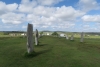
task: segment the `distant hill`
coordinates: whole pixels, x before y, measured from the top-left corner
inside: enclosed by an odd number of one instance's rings
[[[7,33],[24,33],[26,31],[0,31],[0,32]]]
[[[71,33],[78,34],[82,32],[74,32],[62,31],[51,31],[45,30],[43,31],[38,31],[41,32],[52,32],[65,33],[69,33],[70,34]],[[27,31],[0,31],[0,32],[7,33],[25,33]],[[100,35],[100,32],[84,32],[85,34],[94,35]],[[35,31],[34,30],[34,32],[35,32]]]

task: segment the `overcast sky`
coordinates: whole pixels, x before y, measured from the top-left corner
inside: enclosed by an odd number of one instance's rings
[[[27,27],[28,22],[29,23],[33,24],[33,28],[34,30],[37,29],[41,31],[43,30],[56,31],[62,31],[79,32],[96,32],[100,32],[100,0],[0,0],[0,31],[26,31]]]

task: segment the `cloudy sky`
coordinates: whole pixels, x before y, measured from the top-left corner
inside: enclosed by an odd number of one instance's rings
[[[27,27],[28,22],[29,23],[33,24],[33,28],[34,30],[37,29],[41,31],[43,30],[56,31],[62,31],[79,32],[96,32],[100,32],[100,0],[0,0],[0,31],[26,31]]]

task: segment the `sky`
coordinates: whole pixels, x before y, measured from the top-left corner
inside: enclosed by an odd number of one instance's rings
[[[27,29],[27,25],[28,23],[33,24],[33,30],[38,29],[40,31],[48,30],[49,31],[61,31],[78,32],[100,32],[100,0],[0,0],[0,31],[26,31]]]

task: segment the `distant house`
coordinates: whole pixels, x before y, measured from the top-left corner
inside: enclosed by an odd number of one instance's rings
[[[48,36],[52,34],[53,33],[47,32],[46,36],[47,34]]]
[[[49,36],[53,33],[47,32],[43,32],[42,36],[43,35],[45,35]]]
[[[25,36],[27,34],[25,33],[16,32],[12,32],[8,34],[11,36]]]
[[[25,36],[27,34],[23,33],[22,32],[21,36]]]
[[[60,37],[65,37],[65,34],[60,34]]]
[[[47,32],[47,35],[49,35],[51,34]]]
[[[11,36],[15,36],[17,34],[13,33],[8,34]]]
[[[98,36],[100,35],[96,35],[94,36]]]

